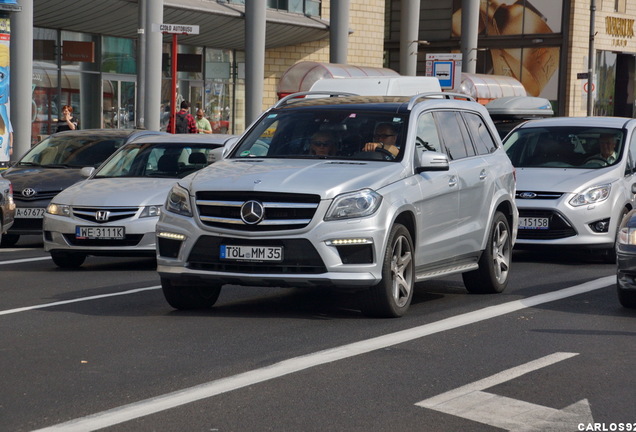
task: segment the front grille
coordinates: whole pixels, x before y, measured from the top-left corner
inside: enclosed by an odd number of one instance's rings
[[[519,229],[517,239],[533,240],[548,240],[565,238],[577,235],[576,231],[560,213],[550,210],[531,210],[519,209],[519,217],[532,217],[549,218],[549,229]]]
[[[515,195],[516,199],[537,199],[550,200],[559,199],[564,193],[558,192],[551,192],[529,191],[516,191]]]
[[[326,272],[326,267],[312,243],[305,239],[273,240],[252,240],[201,236],[191,251],[187,261],[187,267],[191,269],[209,271],[241,273],[282,274],[318,274]],[[266,262],[248,262],[228,261],[220,259],[220,245],[229,245],[242,246],[283,246],[283,261],[278,263]]]
[[[41,200],[51,200],[55,196],[60,193],[60,189],[55,191],[39,191],[36,195],[27,197],[22,195],[22,192],[14,193],[14,201],[19,202],[29,202]]]
[[[132,247],[138,245],[144,234],[127,234],[123,240],[115,239],[77,239],[74,234],[64,234],[64,237],[68,243],[68,244],[76,246],[84,246],[107,247]]]
[[[93,223],[103,223],[117,221],[134,217],[138,210],[138,207],[101,207],[97,208],[81,207],[73,207],[73,216]],[[106,219],[97,220],[98,211],[102,215],[107,215]]]
[[[258,192],[226,192],[204,191],[196,193],[196,203],[200,219],[203,224],[212,227],[224,228],[245,231],[274,231],[303,228],[310,223],[320,202],[320,195],[304,195],[284,193]],[[241,218],[241,206],[248,201],[256,201],[262,204],[264,209],[264,217],[258,224],[247,224]]]

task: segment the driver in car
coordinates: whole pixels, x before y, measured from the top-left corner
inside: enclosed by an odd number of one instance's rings
[[[391,123],[381,123],[376,126],[373,137],[374,142],[369,142],[364,145],[363,151],[374,151],[378,148],[384,149],[390,153],[395,157],[399,154],[399,148],[395,145],[397,138],[398,132],[395,126]]]
[[[599,139],[600,145],[600,154],[596,156],[604,159],[609,165],[615,162],[617,158],[617,155],[615,150],[616,142],[615,136],[612,134],[602,134]]]

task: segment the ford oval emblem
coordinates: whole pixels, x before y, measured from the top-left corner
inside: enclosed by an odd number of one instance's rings
[[[519,197],[523,199],[533,199],[537,197],[537,194],[533,192],[523,192],[519,194]]]

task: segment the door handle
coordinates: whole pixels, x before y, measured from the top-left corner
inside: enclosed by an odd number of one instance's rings
[[[479,178],[480,180],[484,180],[487,176],[487,174],[486,169],[483,169],[480,173]]]
[[[449,178],[449,187],[453,187],[457,185],[458,181],[457,182],[457,177],[455,175],[451,175]]]

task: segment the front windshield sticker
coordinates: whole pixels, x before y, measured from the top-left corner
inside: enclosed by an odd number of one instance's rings
[[[274,114],[276,113],[272,114],[268,115],[267,119],[268,118],[276,118],[278,114]]]
[[[250,150],[246,150],[242,152],[241,152],[240,156],[242,157],[249,156],[250,154]]]
[[[401,118],[397,117],[394,117],[393,120],[394,123],[399,123],[401,122]]]

